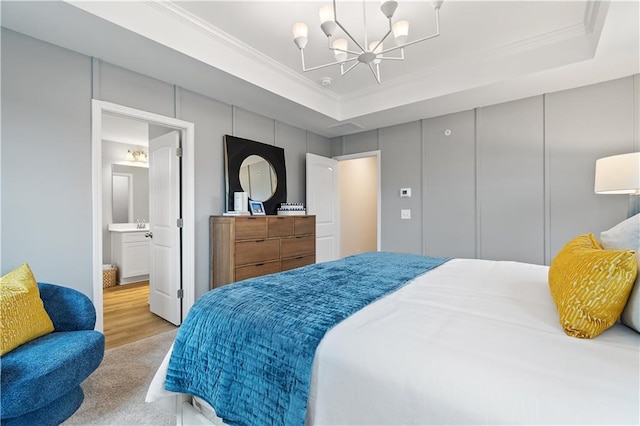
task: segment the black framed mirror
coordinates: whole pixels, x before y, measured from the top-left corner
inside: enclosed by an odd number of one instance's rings
[[[278,206],[286,201],[287,194],[285,161],[283,148],[229,135],[224,135],[226,193],[227,211],[234,210],[234,192],[247,192],[250,200],[262,201],[266,214],[276,214]]]

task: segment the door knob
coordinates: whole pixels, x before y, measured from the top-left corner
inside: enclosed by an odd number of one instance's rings
[[[149,238],[153,238],[153,236],[152,232],[149,232],[145,234],[145,237]]]

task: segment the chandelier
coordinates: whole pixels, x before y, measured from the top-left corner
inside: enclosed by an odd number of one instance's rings
[[[328,48],[334,53],[335,61],[327,64],[307,68],[305,64],[304,50],[308,41],[308,28],[306,24],[301,22],[294,24],[293,29],[294,42],[301,52],[302,70],[305,72],[324,68],[336,65],[340,65],[341,75],[343,76],[360,64],[368,65],[378,84],[380,84],[380,63],[384,60],[403,60],[405,47],[431,39],[440,35],[439,22],[439,10],[444,0],[433,1],[432,5],[435,11],[435,18],[436,30],[433,34],[408,42],[409,21],[403,20],[392,22],[393,16],[398,6],[398,2],[394,0],[382,0],[380,10],[388,20],[389,26],[386,32],[380,39],[368,42],[367,24],[365,8],[365,0],[363,2],[364,40],[360,42],[342,25],[338,19],[336,0],[332,0],[332,4],[323,5],[319,11],[321,27],[328,40]],[[342,30],[347,37],[355,44],[355,48],[350,48],[348,39],[342,38],[334,40],[333,37],[338,27]],[[385,49],[383,43],[393,33],[395,45]],[[399,56],[384,56],[390,52],[399,51]]]

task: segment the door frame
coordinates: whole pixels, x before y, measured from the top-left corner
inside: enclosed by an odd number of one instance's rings
[[[343,161],[363,158],[372,157],[377,157],[377,251],[381,251],[381,198],[382,200],[381,191],[381,150],[377,150],[371,151],[337,156],[331,157],[339,162]]]
[[[181,201],[183,223],[181,243],[182,251],[182,287],[183,291],[182,306],[182,321],[186,316],[189,310],[195,301],[195,186],[194,123],[181,120],[96,99],[92,99],[92,134],[91,138],[92,160],[92,197],[93,245],[92,249],[93,269],[93,302],[96,312],[96,330],[103,331],[104,327],[103,318],[103,295],[102,272],[103,253],[102,244],[102,114],[106,113],[144,121],[181,131],[183,152],[182,158]]]

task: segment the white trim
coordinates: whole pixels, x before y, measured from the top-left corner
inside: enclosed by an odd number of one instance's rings
[[[181,120],[108,102],[92,99],[92,182],[93,236],[93,301],[96,311],[96,330],[102,331],[104,327],[103,320],[102,257],[102,141],[101,137],[102,129],[102,114],[107,113],[145,121],[151,123],[173,128],[181,131],[183,143],[182,172],[182,213],[183,219],[182,242],[182,285],[183,291],[182,310],[183,321],[195,300],[195,154],[194,123]]]
[[[372,157],[377,157],[377,196],[377,251],[381,251],[381,202],[382,198],[381,191],[381,150],[377,150],[373,151],[370,151],[352,154],[341,155],[332,157],[334,159],[338,161],[343,161],[363,158]]]

